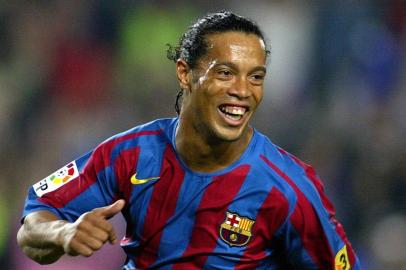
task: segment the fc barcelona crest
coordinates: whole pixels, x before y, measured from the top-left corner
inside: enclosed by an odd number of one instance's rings
[[[254,225],[255,221],[245,217],[240,216],[237,214],[230,212],[226,212],[226,217],[225,221],[221,224],[220,229],[220,236],[222,240],[231,246],[242,246],[246,245],[249,241],[252,235],[252,226]]]

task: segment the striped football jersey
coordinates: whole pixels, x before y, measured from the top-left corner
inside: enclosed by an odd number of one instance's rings
[[[212,173],[193,172],[182,160],[177,153],[175,142],[175,133],[179,118],[157,120],[140,126],[110,138],[88,153],[30,187],[24,210],[23,216],[37,210],[49,210],[62,219],[73,222],[82,214],[95,208],[108,205],[121,198],[127,202],[122,212],[127,224],[126,234],[120,242],[127,256],[123,269],[188,269],[308,269],[337,270],[360,269],[359,261],[339,222],[335,218],[335,210],[325,194],[322,183],[311,167],[275,145],[266,137],[256,130],[248,146],[237,161],[226,168]]]

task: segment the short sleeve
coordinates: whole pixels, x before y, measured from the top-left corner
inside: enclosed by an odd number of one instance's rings
[[[72,222],[76,220],[82,214],[95,208],[105,206],[109,204],[115,199],[117,187],[114,171],[110,164],[110,155],[105,151],[103,144],[94,150],[71,162],[35,184],[29,188],[22,216],[23,218],[30,213],[37,211],[44,210],[52,212],[60,218]]]

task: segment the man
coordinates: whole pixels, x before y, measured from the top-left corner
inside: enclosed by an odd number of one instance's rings
[[[169,49],[168,57],[176,62],[176,71],[181,90],[177,100],[182,95],[181,109],[177,106],[179,117],[154,121],[117,135],[102,143],[93,151],[67,165],[59,171],[33,185],[30,189],[23,215],[25,221],[18,234],[19,245],[29,257],[42,264],[53,263],[64,254],[90,256],[107,242],[116,243],[117,237],[108,219],[121,211],[127,221],[127,231],[120,244],[128,256],[122,269],[360,269],[358,260],[341,226],[334,218],[334,210],[323,192],[323,187],[312,168],[273,144],[264,136],[249,126],[249,122],[262,98],[268,52],[260,29],[252,21],[229,12],[219,12],[199,19],[183,36],[178,47]]]

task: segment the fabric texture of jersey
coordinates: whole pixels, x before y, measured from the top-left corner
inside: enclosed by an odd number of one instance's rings
[[[178,118],[159,120],[137,127],[108,139],[92,151],[64,167],[59,173],[55,173],[30,188],[22,217],[34,211],[49,210],[62,219],[73,222],[82,214],[95,208],[108,205],[121,198],[127,202],[122,212],[127,223],[126,234],[120,244],[128,257],[122,269],[306,269],[339,270],[360,269],[359,262],[340,224],[334,217],[334,208],[326,197],[322,184],[312,168],[273,144],[267,137],[255,131],[249,145],[239,159],[228,167],[214,173],[200,173],[190,170],[178,156],[174,141]]]

